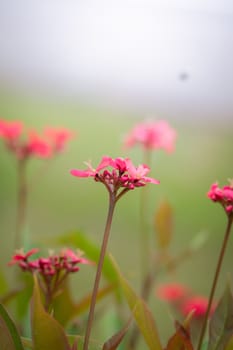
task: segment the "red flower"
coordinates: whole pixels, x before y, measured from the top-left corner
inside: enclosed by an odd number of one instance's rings
[[[7,264],[9,265],[13,265],[18,264],[18,266],[25,270],[31,271],[32,266],[30,266],[30,261],[29,263],[28,258],[39,251],[37,248],[34,248],[32,249],[26,253],[23,252],[23,250],[18,250],[14,256],[13,256],[11,261]]]
[[[104,156],[101,161],[97,168],[95,169],[87,162],[88,168],[85,170],[74,169],[70,172],[73,176],[80,177],[94,177],[95,181],[104,183],[110,192],[116,193],[120,188],[134,189],[135,187],[139,187],[143,186],[147,183],[159,184],[159,181],[155,179],[146,176],[150,169],[145,165],[140,165],[137,167],[134,166],[132,162],[129,158],[116,158],[114,159],[108,156]]]
[[[183,304],[181,308],[182,313],[186,316],[191,312],[194,311],[194,317],[199,318],[204,317],[206,313],[208,305],[208,300],[206,297],[202,296],[195,296],[188,298]],[[210,317],[213,313],[215,308],[215,305],[213,305],[210,312]]]
[[[6,140],[9,141],[17,139],[21,134],[23,129],[23,124],[19,121],[10,121],[0,120],[0,137],[1,137]]]
[[[131,147],[136,144],[140,144],[146,149],[163,149],[169,153],[173,152],[175,147],[176,134],[175,130],[171,128],[167,121],[160,120],[158,121],[149,121],[140,123],[135,126],[129,133],[125,139],[124,145],[127,147]]]
[[[51,145],[52,148],[54,152],[60,152],[64,149],[66,142],[74,137],[74,133],[67,129],[63,128],[46,128],[44,132],[46,137],[50,141]]]
[[[232,215],[233,213],[233,185],[231,181],[230,184],[230,185],[222,187],[224,188],[219,188],[217,183],[212,184],[212,185],[207,195],[211,200],[215,202],[219,202],[223,207],[228,215]]]
[[[35,260],[29,260],[28,258],[39,251],[36,247],[25,253],[22,251],[18,251],[13,257],[9,264],[10,265],[19,264],[17,265],[25,271],[29,271],[32,272],[36,271],[42,276],[53,276],[56,274],[61,275],[59,274],[64,273],[75,272],[79,270],[78,264],[90,264],[90,261],[82,257],[80,252],[75,253],[70,249],[62,249],[59,254],[50,254],[48,258],[41,257]]]
[[[171,284],[164,284],[159,286],[156,291],[156,295],[162,300],[167,301],[172,303],[173,302],[181,301],[183,299],[188,295],[189,291],[187,287],[177,283],[173,283]]]
[[[31,156],[36,156],[40,158],[46,158],[50,157],[59,152],[63,150],[67,141],[73,137],[73,133],[67,129],[63,128],[49,128],[45,129],[44,134],[40,135],[34,130],[25,130],[25,131],[23,136],[23,124],[17,121],[11,122],[0,120],[0,136],[4,139],[7,149],[14,154],[17,158],[21,159],[25,159]]]

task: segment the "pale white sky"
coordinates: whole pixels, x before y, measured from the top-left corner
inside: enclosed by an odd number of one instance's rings
[[[140,104],[162,108],[192,108],[203,113],[222,113],[231,116],[233,111],[233,0],[227,0],[99,0],[43,0],[0,0],[0,85],[11,84],[21,89],[44,92],[52,91],[67,96],[77,94],[91,98],[111,100],[116,102]]]

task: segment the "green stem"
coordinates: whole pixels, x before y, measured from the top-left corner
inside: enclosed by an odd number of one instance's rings
[[[207,323],[211,308],[215,291],[222,263],[226,248],[228,240],[230,235],[231,227],[233,219],[233,215],[229,215],[227,225],[223,242],[219,256],[215,273],[209,298],[208,306],[207,309],[203,323],[200,336],[198,345],[197,350],[200,350],[202,345],[207,325]]]
[[[15,236],[15,240],[14,244],[16,249],[21,248],[22,242],[22,234],[25,224],[26,217],[27,199],[27,192],[26,171],[26,161],[27,160],[23,159],[18,161],[18,188],[17,209],[16,219]]]
[[[145,187],[141,189],[140,211],[140,233],[141,261],[141,273],[142,285],[144,282],[145,275],[147,275],[150,267],[150,244],[148,228],[146,217],[147,210],[148,196],[148,189],[145,185]],[[148,165],[149,165],[151,160],[151,153],[149,150],[145,150],[144,157],[144,163]]]
[[[94,285],[91,300],[90,308],[88,318],[87,325],[84,342],[83,350],[88,350],[88,345],[94,317],[94,313],[97,297],[102,270],[107,246],[108,240],[110,233],[111,225],[115,206],[116,202],[115,198],[115,194],[109,193],[109,206],[107,219],[101,248],[100,255],[97,268]]]

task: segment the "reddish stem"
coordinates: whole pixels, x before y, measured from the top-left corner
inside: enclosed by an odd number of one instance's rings
[[[88,346],[92,327],[94,317],[94,313],[97,297],[99,286],[102,271],[108,240],[110,233],[111,226],[116,200],[115,194],[113,194],[109,192],[109,206],[107,219],[101,248],[100,255],[97,268],[94,285],[91,300],[90,308],[88,318],[87,327],[85,335],[83,350],[88,350]]]
[[[222,263],[226,248],[228,240],[230,235],[231,227],[233,219],[233,215],[229,215],[227,225],[223,242],[219,256],[215,273],[210,293],[208,305],[207,309],[203,323],[200,336],[198,345],[197,350],[200,350],[202,345],[207,325],[208,319],[210,312],[216,287]]]

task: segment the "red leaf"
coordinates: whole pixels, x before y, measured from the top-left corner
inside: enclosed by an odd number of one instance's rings
[[[129,327],[131,320],[131,318],[127,323],[120,331],[115,334],[109,339],[104,343],[102,350],[116,350],[118,346],[119,346],[123,339]]]

